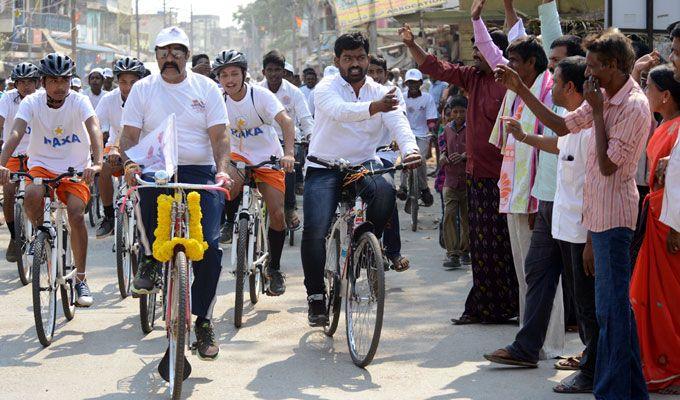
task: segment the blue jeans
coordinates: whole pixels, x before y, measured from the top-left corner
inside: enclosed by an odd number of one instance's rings
[[[593,393],[597,399],[616,400],[636,400],[649,398],[641,366],[641,360],[635,320],[630,306],[629,289],[631,273],[630,247],[634,231],[627,228],[615,228],[599,233],[591,232],[592,243],[595,262],[595,291],[596,313],[599,326],[599,335]]]
[[[382,240],[385,248],[385,254],[390,260],[401,255],[401,250],[400,227],[398,215],[398,209],[395,205],[392,215],[385,226]],[[389,168],[393,166],[393,164],[389,160],[381,159],[384,167]],[[394,178],[394,173],[390,173],[393,180]]]
[[[220,230],[222,211],[224,207],[224,197],[221,192],[209,191],[200,191],[201,198],[200,202],[202,214],[201,222],[203,230],[204,239],[209,245],[201,261],[192,262],[192,266],[194,278],[191,289],[192,314],[209,319],[211,316],[221,269],[222,252],[218,245]],[[157,225],[157,197],[161,194],[170,194],[172,191],[157,189],[139,189],[139,199],[143,225],[145,229],[148,242],[151,246],[154,240],[153,233]],[[178,167],[178,181],[183,183],[206,184],[214,184],[215,172],[215,166],[193,165],[182,165]],[[148,181],[153,181],[153,174],[146,174],[142,177]]]
[[[334,170],[308,167],[305,178],[303,202],[304,221],[301,244],[301,257],[305,277],[304,282],[308,295],[321,294],[325,292],[324,273],[326,255],[325,250],[325,239],[328,232],[340,198],[344,173]],[[368,176],[356,183],[356,190],[367,204],[367,218],[374,226],[374,232],[379,239],[382,235],[383,230],[395,207],[396,195],[391,176],[387,175]]]

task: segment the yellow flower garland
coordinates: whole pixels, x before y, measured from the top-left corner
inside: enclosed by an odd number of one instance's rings
[[[203,259],[204,252],[208,249],[208,244],[204,241],[201,222],[202,218],[202,212],[200,206],[200,194],[196,192],[192,192],[187,195],[187,199],[189,215],[189,239],[177,237],[170,238],[171,226],[171,214],[173,197],[168,195],[160,195],[157,200],[158,225],[154,233],[155,238],[152,248],[153,256],[159,261],[164,262],[168,262],[174,254],[174,249],[176,245],[183,245],[188,259],[194,261],[199,261]]]

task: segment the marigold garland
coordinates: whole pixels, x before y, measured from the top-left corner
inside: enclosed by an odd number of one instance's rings
[[[202,218],[202,212],[200,206],[200,194],[196,192],[192,192],[187,195],[187,200],[189,215],[189,239],[177,237],[170,238],[171,224],[171,214],[173,197],[168,195],[160,195],[157,200],[158,225],[154,233],[155,238],[152,248],[153,256],[159,261],[164,262],[168,262],[174,254],[174,249],[176,245],[183,245],[188,259],[195,261],[199,261],[203,259],[204,252],[208,249],[208,244],[204,241],[201,222]]]

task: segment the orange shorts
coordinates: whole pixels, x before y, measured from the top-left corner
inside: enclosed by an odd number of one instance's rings
[[[20,162],[18,157],[10,157],[6,166],[6,168],[10,170],[12,172],[19,172],[20,168]],[[23,171],[28,171],[27,162],[28,158],[24,159]]]
[[[279,191],[285,194],[285,172],[281,170],[276,170],[269,168],[256,168],[253,173],[255,178],[256,183],[265,183]],[[231,159],[234,161],[241,161],[250,164],[250,161],[240,155],[235,153],[231,153]]]
[[[118,167],[111,167],[112,173],[112,177],[121,177],[125,174],[124,173],[122,166]],[[103,155],[108,155],[112,147],[108,146],[104,148]]]
[[[90,191],[88,186],[84,181],[74,182],[70,181],[69,178],[64,178],[57,188],[56,191],[57,196],[62,203],[67,204],[69,193],[83,201],[84,204],[87,204],[90,198]],[[51,179],[55,178],[58,174],[51,172],[42,167],[34,167],[30,169],[29,174],[34,177],[39,177]]]

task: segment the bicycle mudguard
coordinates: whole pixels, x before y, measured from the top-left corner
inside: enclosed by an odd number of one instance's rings
[[[352,237],[352,241],[354,242],[358,241],[358,240],[363,233],[368,232],[373,232],[374,230],[374,224],[368,221],[366,221],[354,229]]]

